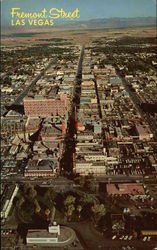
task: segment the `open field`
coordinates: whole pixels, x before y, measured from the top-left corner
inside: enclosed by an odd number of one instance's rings
[[[9,32],[4,34],[2,31],[2,33],[1,42],[2,46],[16,46],[21,46],[37,44],[52,44],[53,41],[48,39],[57,38],[62,38],[69,40],[68,42],[70,42],[74,44],[78,44],[87,43],[98,38],[100,38],[100,39],[105,37],[113,39],[116,38],[120,38],[124,36],[139,37],[155,37],[156,35],[156,28],[154,27],[138,27],[140,28],[114,29],[86,29],[84,28],[72,30],[68,29],[57,28],[40,30],[30,30],[26,32],[21,31],[21,30],[15,33],[13,31],[12,34]]]

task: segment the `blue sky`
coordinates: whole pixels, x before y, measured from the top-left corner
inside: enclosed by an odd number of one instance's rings
[[[28,12],[41,11],[44,7],[48,10],[51,8],[62,8],[67,11],[71,11],[75,9],[75,8],[79,8],[80,14],[80,20],[87,20],[97,18],[123,17],[139,17],[156,16],[156,0],[1,0],[2,6],[2,13],[1,17],[2,21],[2,25],[9,23],[10,19],[10,13],[12,7],[20,7],[22,11]]]

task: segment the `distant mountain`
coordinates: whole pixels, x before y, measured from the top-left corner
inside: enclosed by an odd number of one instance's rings
[[[149,26],[155,26],[156,24],[156,18],[154,17],[145,17],[127,18],[120,18],[114,17],[116,18],[106,18],[94,19],[86,21],[82,21],[72,22],[66,23],[65,26],[73,26],[85,28],[125,28],[130,27]]]
[[[114,18],[103,18],[95,19],[84,21],[79,20],[77,21],[60,20],[56,20],[54,28],[65,29],[85,29],[95,29],[120,28],[139,27],[143,26],[144,27],[149,26],[147,27],[156,26],[156,18],[154,17],[146,17],[126,18],[122,18],[116,17]],[[30,26],[20,27],[5,27],[1,26],[1,33],[6,34],[6,33],[21,32],[30,32],[35,31],[39,32],[39,30],[43,32],[45,32],[50,29],[51,31],[52,29],[53,28],[36,26],[28,27]]]

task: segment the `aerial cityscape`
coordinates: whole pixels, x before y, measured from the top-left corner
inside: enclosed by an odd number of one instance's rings
[[[52,30],[48,28],[43,29],[9,29],[2,32],[1,43],[1,215],[1,249],[32,250],[30,249],[75,250],[157,250],[157,55],[156,17],[111,18],[106,19],[97,19],[80,21],[76,24],[59,25]]]

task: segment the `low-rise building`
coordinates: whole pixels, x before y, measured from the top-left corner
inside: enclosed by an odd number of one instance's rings
[[[2,208],[1,213],[1,218],[3,219],[7,219],[13,204],[13,201],[18,192],[19,188],[18,185],[12,185],[11,187],[10,185],[6,192],[3,199],[0,201],[2,202],[1,205]]]
[[[68,227],[57,225],[56,226],[56,222],[54,225],[48,227],[48,230],[44,229],[40,229],[28,230],[27,236],[26,238],[26,242],[28,246],[40,246],[59,247],[65,247],[69,245],[76,239],[76,235],[73,229],[72,229]]]

